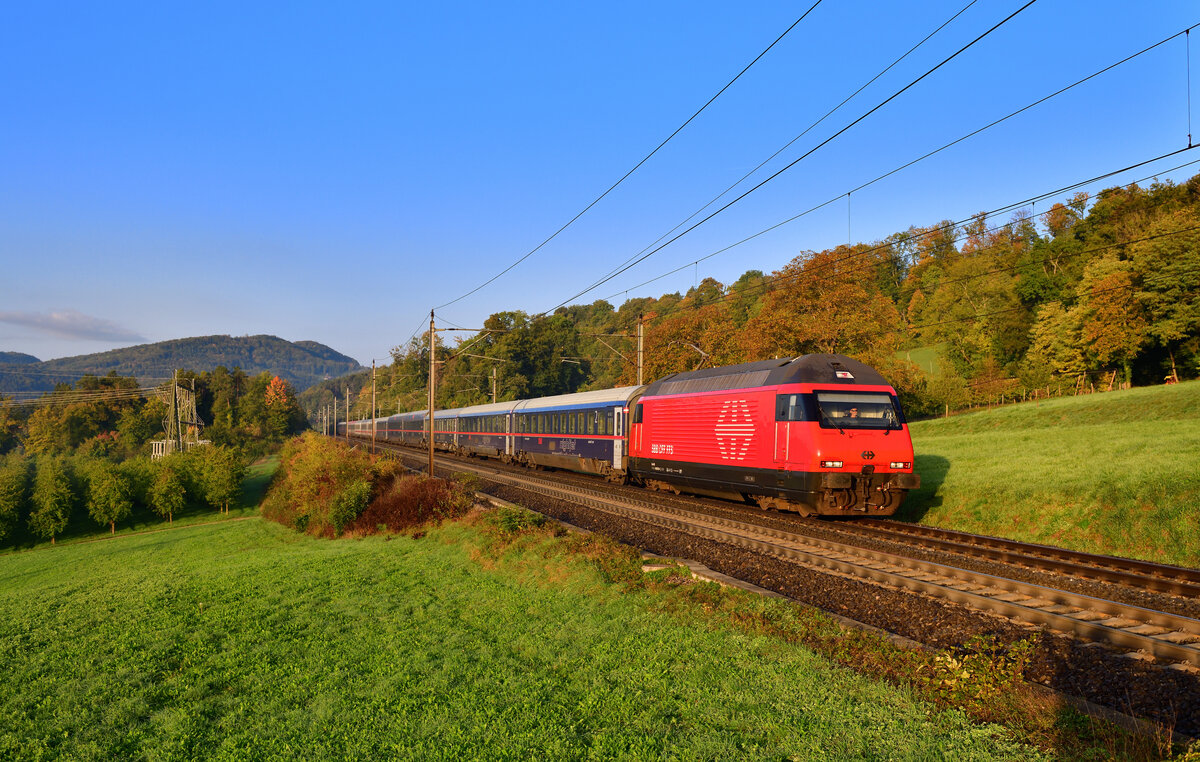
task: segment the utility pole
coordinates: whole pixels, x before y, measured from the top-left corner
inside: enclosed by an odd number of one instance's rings
[[[377,425],[376,420],[377,416],[376,403],[376,362],[373,358],[372,363],[372,443],[371,450],[373,454],[376,450],[376,435]]]
[[[346,424],[346,439],[349,443],[350,431],[349,423],[350,421],[350,391],[348,385],[345,389],[345,400],[346,416],[345,420]]]
[[[492,403],[495,404],[497,400],[497,367],[493,365],[491,377],[492,383]]]
[[[643,385],[643,357],[644,335],[644,316],[639,314],[638,322],[637,345],[637,383],[639,386]]]
[[[436,333],[434,317],[434,310],[431,309],[430,316],[429,343],[430,366],[429,375],[428,406],[428,418],[429,422],[428,445],[429,474],[432,479],[434,475],[434,417],[435,395],[435,375],[436,371],[435,356],[435,341]]]

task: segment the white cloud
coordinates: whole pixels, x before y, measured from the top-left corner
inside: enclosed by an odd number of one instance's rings
[[[145,342],[147,338],[107,320],[83,314],[73,310],[62,310],[46,313],[39,313],[16,311],[0,311],[0,322],[32,328],[58,336],[77,339],[97,340],[123,342]]]

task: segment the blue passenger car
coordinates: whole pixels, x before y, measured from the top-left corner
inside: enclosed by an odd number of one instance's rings
[[[616,477],[624,475],[626,454],[624,448],[625,422],[629,400],[643,387],[631,386],[622,388],[572,394],[516,402],[511,413],[510,431],[513,437],[513,458],[524,463]]]

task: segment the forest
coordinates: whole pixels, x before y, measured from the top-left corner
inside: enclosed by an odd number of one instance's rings
[[[777,272],[750,270],[728,286],[708,277],[686,293],[628,300],[616,308],[606,301],[560,308],[551,315],[533,316],[516,310],[491,314],[477,336],[448,343],[436,337],[438,408],[491,402],[510,400],[636,383],[636,332],[641,320],[644,332],[644,379],[648,382],[674,372],[818,352],[844,353],[878,367],[897,387],[910,417],[927,417],[982,404],[1176,381],[1200,375],[1200,178],[1113,187],[1091,196],[1082,192],[1035,215],[1023,209],[998,220],[982,213],[967,220],[912,227],[880,241],[802,252]],[[429,367],[429,336],[423,335],[392,349],[392,363],[376,373],[376,404],[380,414],[425,408]],[[343,381],[315,387],[300,400],[312,420],[335,399],[344,419]],[[357,375],[350,384],[352,417],[370,415],[370,375]]]

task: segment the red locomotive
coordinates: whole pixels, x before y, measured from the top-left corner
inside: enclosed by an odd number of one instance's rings
[[[895,390],[871,367],[842,355],[816,354],[783,360],[774,360],[675,374],[651,384],[632,401],[628,472],[651,487],[746,499],[762,507],[797,511],[807,515],[892,515],[907,491],[919,487],[919,476],[913,472],[913,447]]]
[[[913,445],[895,391],[874,369],[842,355],[818,354],[669,375],[653,384],[437,411],[433,445],[441,449],[547,467],[567,469],[671,490],[748,500],[762,507],[836,516],[892,515],[906,492],[919,486],[919,478],[913,471]],[[352,434],[425,447],[429,430],[428,411],[415,411],[372,421],[351,421],[348,428]]]

